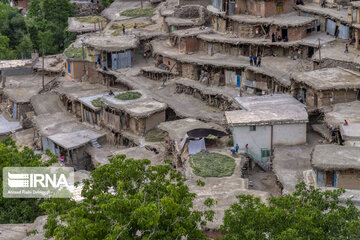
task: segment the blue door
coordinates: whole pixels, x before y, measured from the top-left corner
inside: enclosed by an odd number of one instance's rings
[[[70,61],[69,59],[67,63],[68,63],[68,73],[71,74],[71,70]]]
[[[239,87],[240,89],[241,85],[241,76],[237,76],[237,87]]]

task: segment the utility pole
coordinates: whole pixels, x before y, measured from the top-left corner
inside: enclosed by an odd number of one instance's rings
[[[143,0],[141,0],[141,9],[143,9]]]
[[[321,57],[321,47],[320,38],[318,38],[318,44],[319,58],[319,67],[321,70],[321,60],[322,62]]]
[[[44,48],[42,48],[42,88],[44,89],[45,82],[44,77]]]
[[[82,49],[83,65],[83,78],[82,76],[81,81],[86,78],[86,68],[85,64],[86,66],[85,57],[84,46],[85,44],[83,39],[81,40],[82,44]]]

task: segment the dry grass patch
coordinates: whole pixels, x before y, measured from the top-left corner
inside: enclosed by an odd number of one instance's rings
[[[84,17],[76,17],[75,20],[82,23],[92,23],[107,22],[107,21],[104,17],[100,16],[86,16]]]
[[[154,129],[153,129],[146,133],[145,137],[145,141],[150,142],[160,142],[164,141],[164,131],[160,129],[156,128]]]

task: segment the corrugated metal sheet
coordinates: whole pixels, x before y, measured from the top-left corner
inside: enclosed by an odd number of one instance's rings
[[[234,14],[235,8],[235,3],[236,5],[235,1],[230,1],[229,4],[229,15],[230,15]]]
[[[226,84],[232,85],[236,85],[237,77],[235,71],[231,71],[225,70],[225,78]]]
[[[341,24],[340,25],[339,27],[338,38],[348,40],[349,38],[349,27]]]
[[[336,23],[333,21],[329,19],[327,19],[327,23],[326,28],[327,33],[328,33],[333,36],[335,35],[335,33]]]
[[[112,60],[112,69],[116,69],[120,68],[118,66],[118,55],[117,53],[113,53],[111,56]]]
[[[17,118],[17,105],[15,102],[13,107],[12,114],[12,118],[15,119]]]
[[[42,142],[43,152],[46,152],[47,149],[50,150],[51,153],[55,155],[59,155],[59,151],[60,150],[56,151],[55,146],[55,144],[49,139],[45,137],[41,137]]]
[[[245,81],[245,86],[252,87],[254,86],[254,81],[246,80]]]
[[[125,52],[113,53],[112,56],[112,69],[118,69],[122,68],[131,67],[132,66],[131,61],[132,63],[132,51],[130,50]]]
[[[320,171],[317,171],[316,174],[316,178],[317,186],[325,186],[325,173]]]

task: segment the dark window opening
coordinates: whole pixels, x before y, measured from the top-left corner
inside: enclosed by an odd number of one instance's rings
[[[282,30],[281,28],[281,35],[282,39],[288,39],[288,29],[287,28],[283,28]]]

